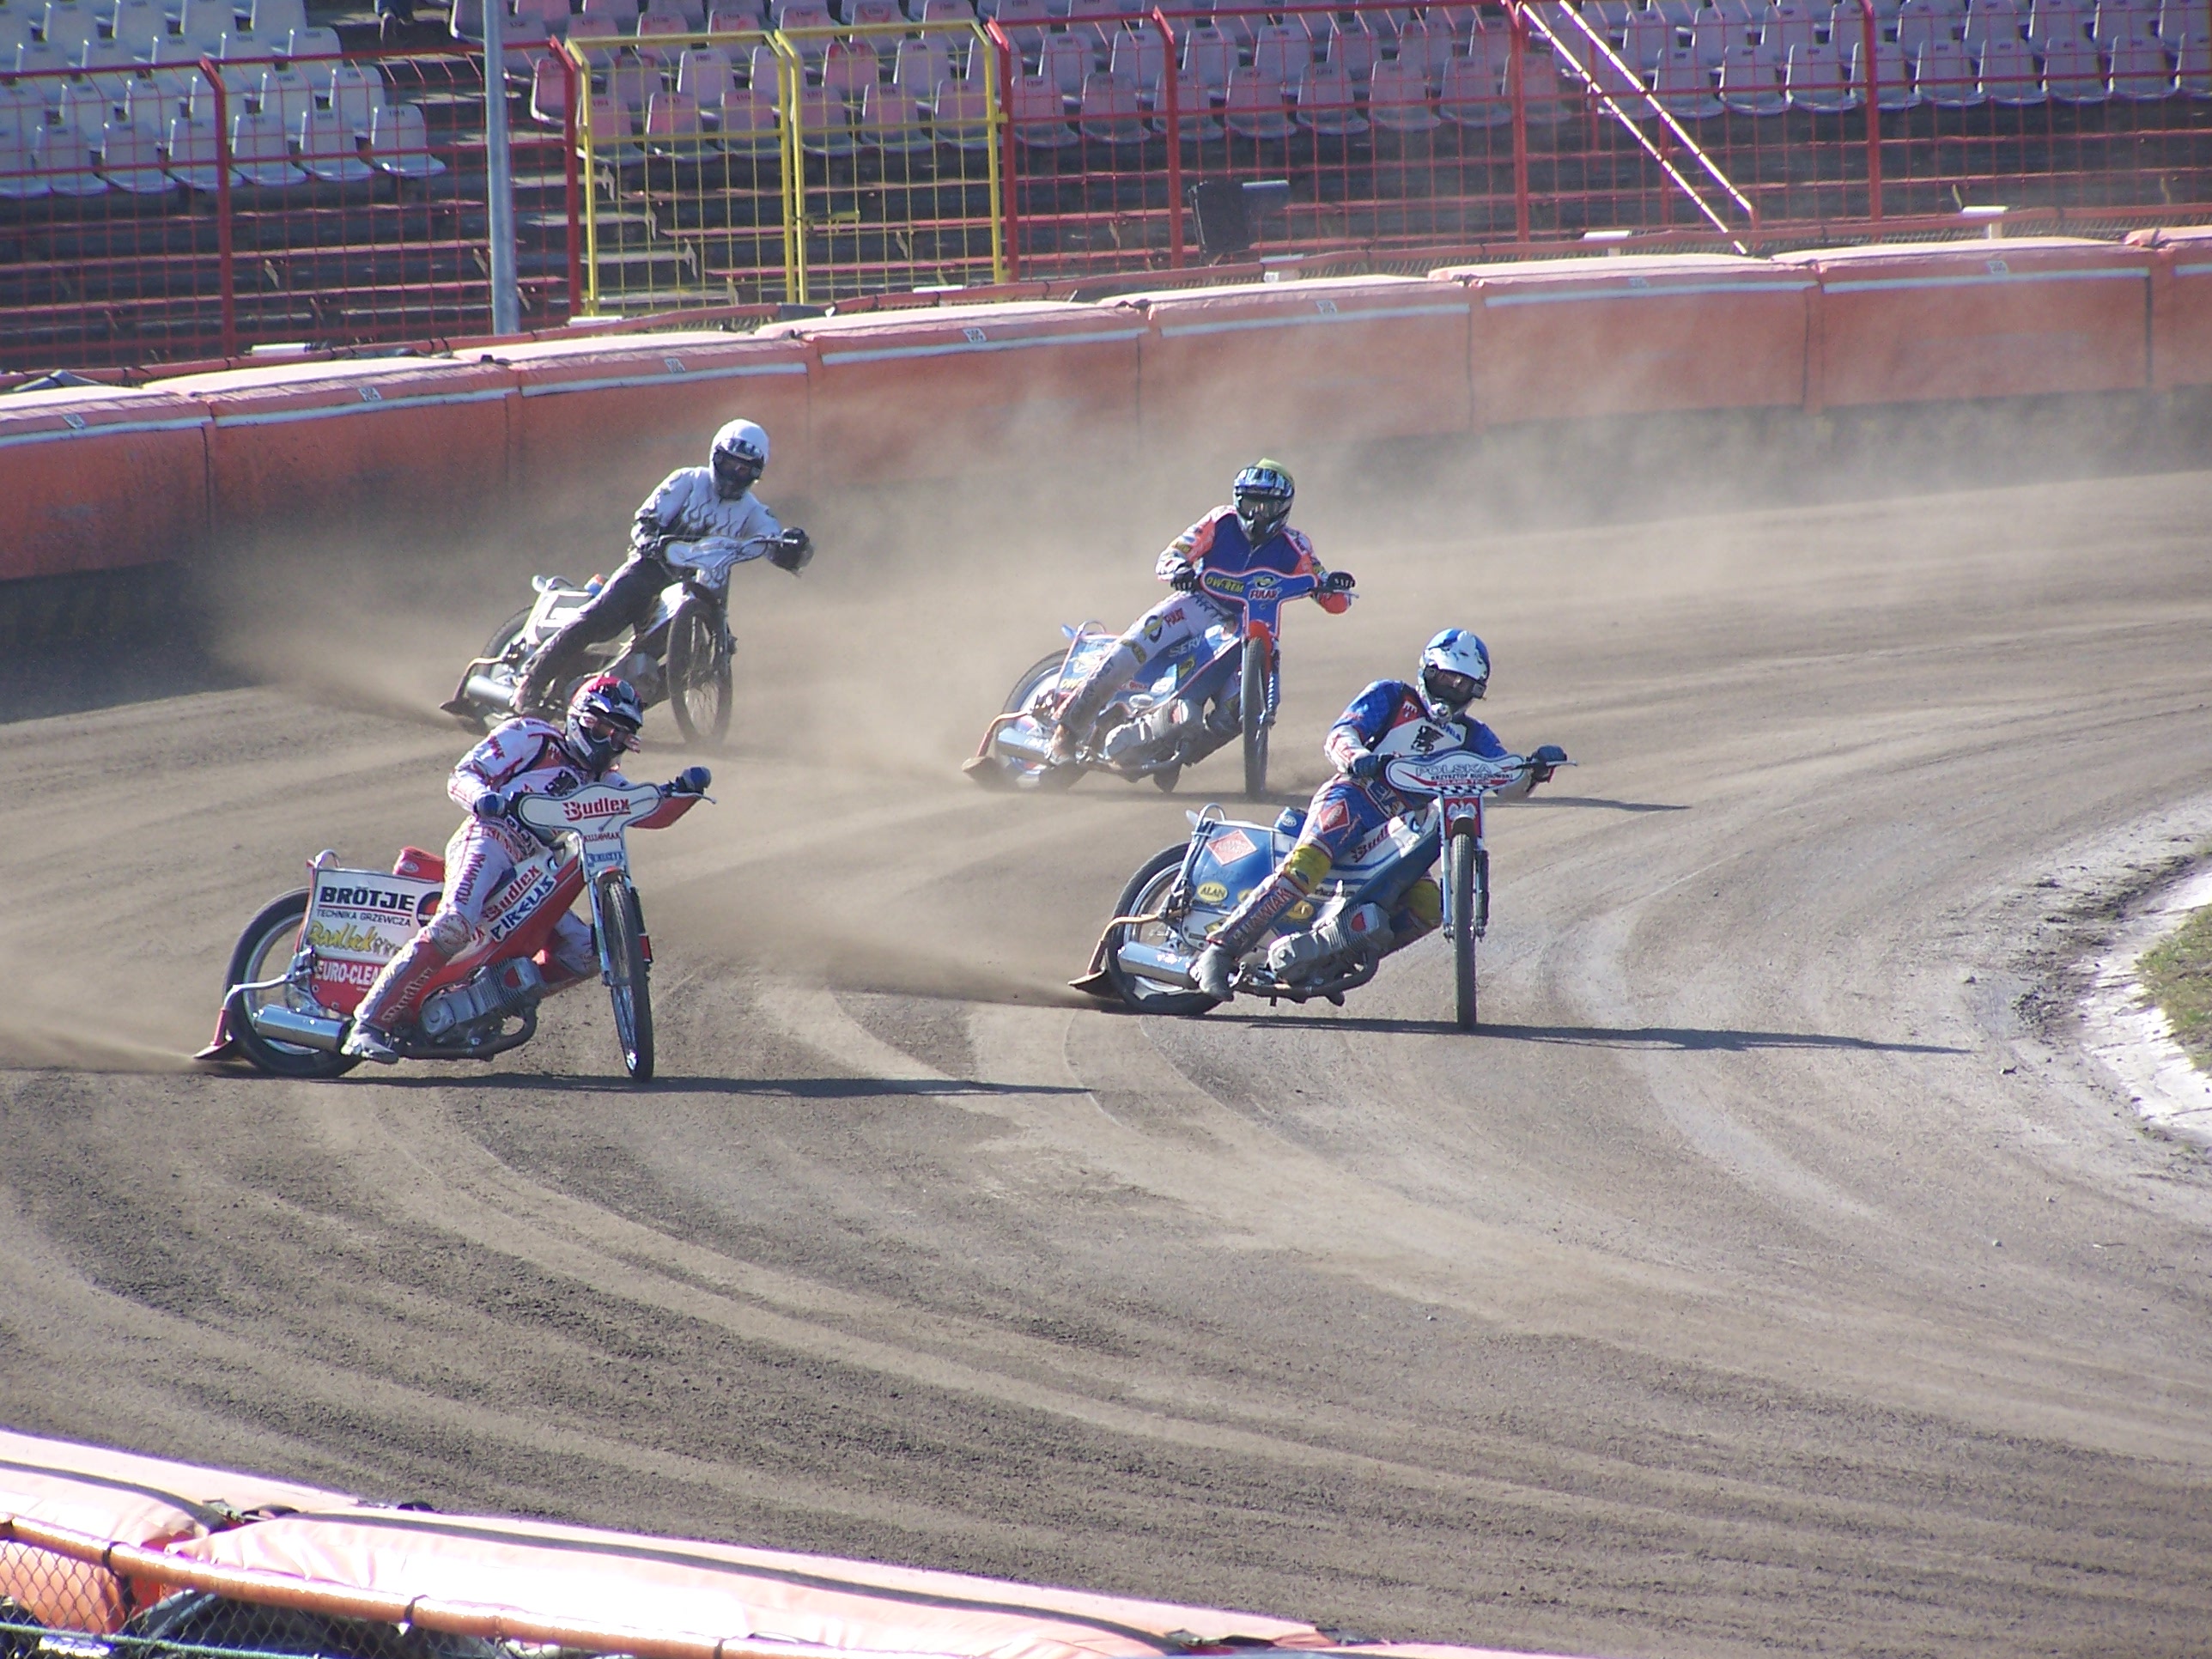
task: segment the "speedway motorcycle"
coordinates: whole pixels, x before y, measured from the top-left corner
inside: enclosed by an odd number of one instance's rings
[[[597,575],[580,587],[556,574],[533,576],[534,601],[504,622],[463,671],[455,695],[441,707],[482,731],[520,713],[557,720],[575,683],[592,675],[611,672],[629,682],[647,707],[666,701],[683,738],[696,745],[720,745],[726,738],[731,721],[735,641],[728,625],[726,599],[728,566],[717,584],[696,569],[677,568],[649,617],[624,637],[589,647],[576,673],[539,708],[518,708],[515,694],[525,667],[536,651],[601,589],[605,578]],[[787,532],[775,541],[797,562],[784,568],[804,568],[799,532]]]
[[[963,770],[986,787],[1021,789],[1065,789],[1088,770],[1105,770],[1133,781],[1149,778],[1163,793],[1174,790],[1182,771],[1233,740],[1242,740],[1245,795],[1255,799],[1266,793],[1269,736],[1279,702],[1281,659],[1279,633],[1281,607],[1322,587],[1334,594],[1352,592],[1352,578],[1340,571],[1324,579],[1256,569],[1248,573],[1202,572],[1200,586],[1229,606],[1229,615],[1200,635],[1149,660],[1102,710],[1091,738],[1073,761],[1054,765],[1048,760],[1054,716],[1097,664],[1115,649],[1119,636],[1094,620],[1062,631],[1070,641],[1066,649],[1041,659],[1023,675]]]
[[[648,979],[653,954],[628,865],[626,831],[672,824],[704,797],[709,775],[695,767],[668,785],[587,785],[563,796],[521,796],[512,817],[541,843],[489,900],[477,936],[429,981],[411,1016],[388,1032],[393,1045],[408,1060],[483,1060],[525,1044],[537,1031],[537,1006],[545,992],[543,955],[556,923],[580,896],[588,896],[602,980],[608,988],[626,1073],[639,1083],[650,1080],[655,1063]],[[310,884],[270,902],[246,927],[232,956],[215,1036],[198,1060],[242,1060],[264,1073],[296,1079],[335,1079],[360,1063],[340,1052],[360,1000],[383,966],[437,910],[446,874],[441,855],[408,846],[388,872],[343,867],[328,850],[310,862]]]
[[[1443,934],[1452,949],[1457,1025],[1473,1031],[1478,1020],[1477,949],[1489,923],[1491,888],[1484,800],[1533,773],[1540,781],[1556,767],[1574,764],[1555,745],[1489,760],[1461,751],[1389,757],[1382,773],[1391,786],[1421,805],[1386,824],[1337,864],[1311,897],[1292,907],[1272,934],[1264,961],[1240,963],[1231,985],[1238,991],[1299,1004],[1318,997],[1340,1006],[1346,994],[1371,981],[1393,942],[1388,920],[1419,879],[1443,860]],[[1305,823],[1304,811],[1286,808],[1270,826],[1229,820],[1219,805],[1191,815],[1189,842],[1165,848],[1137,871],[1124,890],[1085,976],[1072,981],[1075,988],[1153,1014],[1200,1014],[1218,1005],[1195,987],[1192,966],[1211,933],[1286,854]]]

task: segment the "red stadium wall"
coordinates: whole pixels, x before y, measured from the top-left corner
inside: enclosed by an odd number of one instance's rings
[[[1158,292],[1109,301],[925,305],[767,326],[753,336],[702,331],[484,343],[438,356],[277,364],[182,376],[138,390],[87,387],[0,396],[0,583],[184,559],[212,532],[228,539],[312,511],[319,520],[455,524],[492,511],[552,521],[697,457],[715,425],[742,412],[769,426],[787,490],[961,477],[1081,444],[1089,456],[1124,459],[1343,440],[1447,436],[1498,426],[1681,410],[1893,404],[2212,386],[2212,232],[2145,232],[2126,245],[2045,239],[1843,249],[1763,260],[1700,255],[1596,258],[1442,269],[1424,278],[1364,277]]]

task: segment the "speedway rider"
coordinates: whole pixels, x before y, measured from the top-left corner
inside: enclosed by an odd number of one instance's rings
[[[1339,774],[1314,793],[1299,838],[1273,872],[1217,927],[1193,966],[1194,982],[1208,996],[1230,1000],[1237,964],[1294,906],[1312,896],[1335,861],[1353,852],[1393,819],[1414,811],[1420,803],[1393,789],[1382,774],[1384,759],[1401,754],[1425,756],[1461,750],[1491,760],[1510,753],[1488,726],[1464,714],[1469,703],[1485,696],[1490,672],[1487,648],[1474,633],[1449,627],[1433,636],[1421,653],[1416,681],[1381,680],[1370,684],[1346,708],[1325,739],[1324,752]],[[1442,894],[1433,877],[1423,876],[1385,921],[1389,937],[1374,941],[1394,951],[1434,930],[1441,923]],[[1271,969],[1295,970],[1303,958],[1340,950],[1354,941],[1330,935],[1328,925],[1279,941],[1269,957]],[[1566,760],[1563,751],[1545,744],[1522,778],[1497,793],[1504,799],[1525,796]]]
[[[1232,504],[1216,507],[1180,536],[1158,557],[1155,574],[1176,591],[1132,623],[1110,652],[1069,695],[1058,713],[1048,757],[1056,763],[1072,761],[1082,751],[1103,706],[1146,661],[1233,617],[1235,607],[1206,593],[1200,579],[1207,569],[1235,574],[1263,568],[1284,574],[1312,574],[1321,583],[1311,596],[1326,611],[1340,615],[1349,607],[1353,580],[1346,572],[1330,573],[1319,564],[1308,537],[1286,524],[1296,489],[1291,475],[1280,463],[1264,458],[1237,473],[1232,484]]]
[[[751,489],[768,465],[770,440],[763,428],[749,420],[729,421],[714,434],[708,466],[680,468],[671,473],[639,507],[632,529],[630,556],[617,573],[538,649],[518,680],[514,705],[519,713],[532,713],[556,694],[589,645],[611,639],[650,617],[659,594],[684,572],[720,593],[735,565],[764,556],[795,575],[812,559],[812,544],[804,530],[784,528]]]
[[[469,813],[446,848],[445,884],[437,915],[382,968],[362,999],[343,1053],[387,1065],[401,1058],[389,1035],[392,1023],[413,1013],[413,1001],[433,975],[471,941],[480,927],[484,907],[522,860],[538,849],[533,836],[512,819],[514,804],[525,795],[565,795],[588,783],[628,784],[613,765],[621,752],[635,748],[644,707],[630,684],[610,673],[586,680],[573,695],[562,727],[531,716],[506,720],[463,757],[453,771],[447,793]],[[544,990],[549,994],[580,981],[597,969],[598,961],[590,927],[571,913],[556,922],[546,950]]]

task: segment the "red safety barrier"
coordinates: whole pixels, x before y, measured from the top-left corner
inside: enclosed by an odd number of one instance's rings
[[[1778,257],[1777,268],[1816,274],[1820,286],[1808,364],[1807,405],[1817,407],[2141,389],[2148,384],[2148,251],[2112,244],[2052,238],[1936,245],[1877,246]]]
[[[235,1524],[242,1513],[266,1507],[331,1509],[352,1505],[351,1497],[301,1485],[0,1431],[0,1513],[156,1549]],[[97,1561],[64,1560],[15,1542],[0,1543],[0,1597],[12,1601],[52,1627],[66,1631],[111,1632],[137,1607],[149,1605],[166,1592],[161,1586],[132,1581]]]
[[[1468,348],[1471,295],[1462,283],[1409,278],[1360,277],[1164,292],[1124,297],[1117,307],[1145,314],[1151,326],[1142,343],[1139,400],[1144,434],[1153,447],[1181,450],[1200,439],[1231,449],[1278,448],[1304,438],[1382,439],[1465,432],[1472,429]]]
[[[2127,239],[2130,245],[2151,251],[2151,385],[2158,391],[2212,384],[2212,228],[2137,231]]]
[[[121,388],[76,387],[14,393],[0,398],[0,500],[6,501],[7,532],[0,539],[0,580],[81,573],[161,562],[185,556],[204,535],[208,521],[207,412],[187,401],[156,392]]]
[[[505,503],[507,404],[514,392],[514,374],[495,364],[403,358],[265,367],[183,377],[155,383],[157,388],[190,399],[213,416],[209,440],[213,519],[219,532],[247,532],[311,516],[324,525],[356,516],[392,523],[464,523]]]
[[[1450,267],[1432,275],[1470,284],[1475,302],[1471,334],[1474,418],[1482,424],[1654,412],[1798,404],[1803,398],[1807,312],[1815,282],[1810,274],[1756,260],[1712,255],[1656,255]]]
[[[886,313],[773,325],[761,331],[763,338],[804,340],[812,354],[811,412],[815,483],[821,485],[955,477],[1048,453],[1128,456],[1135,447],[1139,341],[1146,331],[1143,319],[1121,310],[1048,301]]]
[[[708,332],[669,332],[494,346],[478,355],[514,370],[518,396],[510,408],[510,478],[515,509],[539,520],[560,514],[581,495],[618,487],[637,496],[674,466],[703,465],[710,436],[723,422],[741,416],[757,421],[771,434],[773,488],[788,494],[805,490],[811,474],[807,373],[811,356],[804,341]]]

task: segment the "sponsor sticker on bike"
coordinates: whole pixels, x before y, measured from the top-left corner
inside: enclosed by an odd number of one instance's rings
[[[1233,864],[1252,854],[1256,849],[1255,844],[1242,829],[1231,829],[1213,836],[1208,843],[1207,851],[1215,860],[1223,865]]]
[[[435,908],[442,884],[423,878],[367,872],[325,869],[315,872],[313,899],[306,927],[306,942],[316,950],[319,960],[368,965],[371,971],[394,956]]]
[[[1224,883],[1217,881],[1209,881],[1200,884],[1196,890],[1196,899],[1202,903],[1216,905],[1222,903],[1227,897],[1227,890]]]

